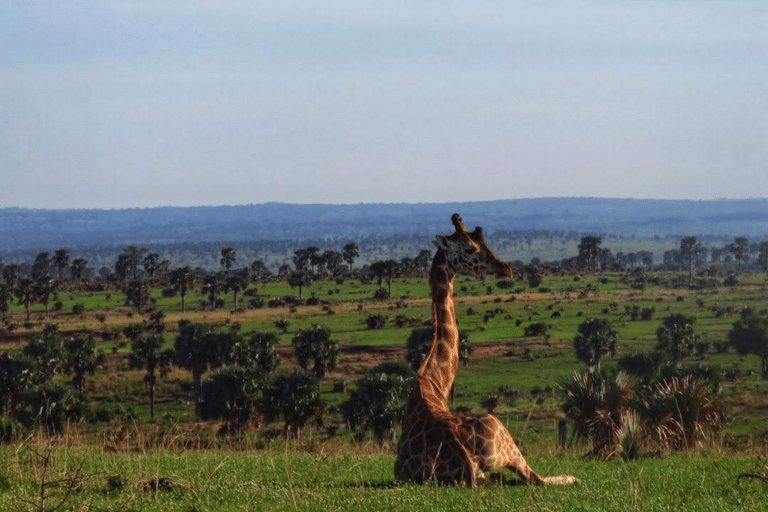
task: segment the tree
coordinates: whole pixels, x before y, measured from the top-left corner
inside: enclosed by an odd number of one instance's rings
[[[37,296],[38,289],[34,280],[29,278],[23,278],[18,282],[18,286],[15,288],[14,292],[19,301],[19,303],[24,305],[26,313],[26,321],[30,322],[30,311],[31,305],[35,303]]]
[[[388,293],[391,297],[391,284],[393,277],[393,275],[398,266],[397,262],[391,259],[390,259],[373,262],[369,267],[370,271],[377,277],[377,282],[379,286],[379,290],[383,292],[383,282],[386,281],[388,285]]]
[[[59,249],[54,252],[53,263],[57,269],[59,274],[59,280],[63,279],[63,274],[66,269],[70,266],[70,252],[66,249]]]
[[[9,354],[7,351],[0,353],[0,417],[14,412],[19,398],[25,390],[36,384],[37,375],[35,369],[33,361],[26,355]]]
[[[49,252],[39,252],[32,266],[30,273],[32,279],[37,282],[43,281],[49,278],[49,271],[52,260],[49,256]]]
[[[318,256],[319,248],[314,246],[295,250],[293,260],[296,270],[300,272],[306,270],[310,270],[310,267],[314,267],[318,261]]]
[[[768,272],[768,241],[764,241],[759,244],[758,249],[758,255],[757,262],[760,267],[764,272]]]
[[[754,314],[750,314],[737,320],[733,325],[733,329],[729,332],[729,341],[739,354],[755,354],[761,359],[761,375],[764,380],[768,380],[768,317],[762,317]]]
[[[328,371],[335,369],[338,359],[338,343],[331,338],[331,330],[325,327],[314,324],[307,329],[300,331],[292,340],[298,364],[302,369],[307,370],[311,362],[312,364],[311,370],[318,379],[322,379]]]
[[[737,261],[738,268],[740,272],[742,269],[742,265],[743,261],[749,253],[749,239],[746,237],[740,236],[734,238],[734,242],[728,245],[727,247]]]
[[[687,263],[689,272],[689,280],[692,279],[692,271],[694,262],[697,257],[703,250],[702,243],[698,242],[696,236],[687,236],[681,240],[679,249],[681,258]]]
[[[145,271],[149,274],[150,278],[153,278],[160,267],[161,263],[159,259],[159,254],[155,253],[148,253],[144,258],[142,262]]]
[[[232,247],[228,247],[221,250],[221,255],[220,264],[224,266],[228,272],[237,260],[236,252]]]
[[[142,305],[148,301],[149,297],[150,287],[145,279],[133,279],[125,289],[126,301],[129,304],[134,305],[139,313],[141,312]]]
[[[345,417],[351,428],[365,431],[372,430],[377,441],[383,443],[385,433],[392,428],[395,423],[402,420],[404,409],[408,394],[411,388],[414,373],[406,363],[397,364],[385,363],[373,368],[357,381],[355,388],[350,394],[349,398],[342,406]]]
[[[149,250],[145,248],[138,248],[132,245],[125,248],[121,254],[124,258],[125,268],[127,272],[123,278],[126,279],[129,275],[134,279],[136,278],[138,265],[142,260],[142,255]]]
[[[419,270],[423,273],[427,272],[430,267],[432,259],[432,251],[428,249],[422,249],[419,253],[414,259],[414,263]]]
[[[670,353],[676,362],[681,362],[692,353],[695,348],[696,344],[699,340],[699,336],[695,333],[694,326],[697,318],[680,314],[674,314],[666,317],[662,320],[663,324],[657,331],[657,350],[662,350]]]
[[[187,265],[182,267],[179,267],[171,272],[170,277],[171,282],[176,290],[178,291],[181,297],[182,313],[185,313],[185,297],[189,289],[191,289],[194,283],[194,275]]]
[[[238,309],[238,293],[245,290],[248,287],[250,271],[247,267],[228,276],[224,283],[224,292],[226,293],[230,291],[233,292],[233,301],[234,309]]]
[[[34,335],[23,349],[23,354],[31,358],[35,362],[37,381],[45,383],[50,382],[54,375],[60,372],[64,369],[67,357],[65,351],[63,338],[60,336],[57,324],[49,324],[41,333]]]
[[[600,250],[600,245],[602,242],[602,238],[594,235],[587,235],[582,237],[579,245],[578,246],[578,256],[580,261],[591,270],[595,270],[597,258]]]
[[[356,258],[358,258],[360,254],[359,248],[357,244],[353,242],[348,242],[343,248],[342,256],[344,260],[349,266],[351,271]]]
[[[261,410],[270,422],[282,417],[285,424],[284,430],[287,438],[299,439],[301,430],[312,418],[319,418],[323,412],[324,406],[320,394],[319,380],[316,375],[302,369],[294,369],[288,373],[278,374],[264,390]]]
[[[4,266],[2,270],[3,280],[11,287],[15,287],[20,279],[21,274],[20,267],[16,264],[10,264]]]
[[[14,290],[8,284],[3,282],[4,283],[0,283],[0,313],[2,313],[2,321],[5,321],[6,317],[6,313],[9,311],[12,301],[14,297]]]
[[[263,278],[264,278],[268,270],[265,264],[262,260],[254,260],[250,266],[252,280],[255,282],[259,282]]]
[[[83,258],[75,258],[72,262],[70,270],[72,277],[76,279],[81,280],[85,271],[87,267],[88,261]]]
[[[102,351],[96,351],[96,346],[95,339],[90,335],[85,335],[72,338],[65,340],[64,345],[65,356],[64,371],[73,374],[72,383],[80,399],[83,400],[85,391],[85,374],[93,375],[98,367],[102,365],[106,359]]]
[[[327,249],[319,257],[321,264],[330,275],[334,276],[338,275],[343,261],[343,257],[341,253],[332,249]]]
[[[133,339],[131,346],[131,352],[129,362],[130,366],[133,368],[146,370],[144,381],[149,391],[150,397],[150,417],[154,420],[154,414],[155,396],[154,392],[158,377],[163,378],[169,373],[174,357],[174,351],[170,349],[162,350],[162,346],[164,342],[162,335],[155,334],[142,337],[137,337]]]
[[[179,323],[179,332],[174,343],[174,352],[176,365],[191,372],[193,379],[193,388],[195,404],[195,413],[198,418],[200,413],[202,374],[211,369],[215,369],[225,362],[236,340],[235,334],[228,332],[217,332],[210,326],[181,319]]]
[[[607,355],[616,355],[617,351],[617,333],[613,329],[609,320],[593,318],[583,321],[578,327],[578,333],[574,339],[574,347],[577,360],[585,363],[591,369],[597,368],[599,371],[601,359]]]
[[[299,292],[298,296],[299,300],[303,300],[303,288],[311,286],[312,282],[312,276],[309,270],[304,269],[302,270],[298,270],[290,273],[287,280],[288,284],[293,288],[298,286]]]
[[[258,398],[264,379],[259,369],[235,365],[222,368],[213,373],[203,384],[202,391],[201,418],[206,419],[222,418],[223,422],[220,432],[226,434],[239,432],[256,422],[259,402]]]
[[[253,331],[239,340],[233,347],[231,358],[232,363],[244,367],[255,366],[260,369],[261,373],[266,377],[275,371],[281,362],[280,356],[275,349],[279,342],[278,337],[275,333],[269,332],[259,332]]]
[[[218,297],[220,290],[221,285],[219,277],[217,274],[207,274],[203,279],[203,285],[201,291],[208,294],[208,299],[212,309],[214,309],[217,307]]]

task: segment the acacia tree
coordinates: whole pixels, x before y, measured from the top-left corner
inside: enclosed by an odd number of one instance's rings
[[[733,328],[729,335],[729,340],[732,346],[742,355],[751,353],[757,355],[761,361],[761,375],[764,380],[768,380],[768,317],[762,317],[754,314],[750,314],[738,320],[733,324]]]
[[[574,347],[577,360],[585,363],[591,369],[599,369],[602,358],[607,355],[616,355],[617,351],[617,332],[613,329],[609,320],[593,318],[584,321],[578,327],[578,333],[574,339]]]
[[[162,378],[166,376],[170,370],[174,357],[174,351],[170,349],[162,350],[162,346],[164,342],[162,335],[153,334],[147,336],[134,338],[131,345],[131,351],[129,363],[132,368],[141,369],[146,369],[144,381],[148,388],[150,397],[150,417],[154,420],[154,413],[155,397],[154,392],[158,376]]]
[[[319,379],[322,379],[328,371],[335,369],[338,359],[338,344],[335,340],[331,339],[331,332],[329,328],[313,324],[309,329],[301,330],[292,340],[298,364],[302,369],[307,370],[311,362],[312,364],[311,372]]]

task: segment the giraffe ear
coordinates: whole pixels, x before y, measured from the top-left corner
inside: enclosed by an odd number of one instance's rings
[[[435,237],[435,240],[433,240],[433,244],[438,248],[443,249],[447,249],[447,242],[445,237],[443,236],[439,236],[439,235]]]

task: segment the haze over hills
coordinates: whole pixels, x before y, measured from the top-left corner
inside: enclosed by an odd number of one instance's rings
[[[768,239],[768,199],[714,200],[701,201],[580,198],[541,198],[459,203],[324,205],[320,204],[304,205],[277,203],[235,206],[179,207],[109,210],[47,210],[12,208],[0,209],[0,255],[7,263],[23,252],[25,260],[36,251],[52,251],[58,248],[122,248],[128,245],[159,246],[213,242],[245,243],[263,241],[310,241],[337,245],[350,241],[359,242],[366,239],[384,240],[395,237],[427,237],[426,244],[436,234],[451,233],[450,214],[459,211],[469,228],[480,225],[489,233],[500,231],[516,234],[513,238],[530,238],[530,232],[536,232],[535,238],[574,238],[588,233],[619,240],[679,240],[680,236],[694,235],[709,242],[725,242],[741,235],[757,240]]]

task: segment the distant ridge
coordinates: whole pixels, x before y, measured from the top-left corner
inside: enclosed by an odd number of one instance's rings
[[[413,234],[427,236],[450,232],[450,214],[459,211],[468,226],[481,225],[488,231],[546,230],[550,232],[592,233],[626,239],[666,238],[686,235],[729,240],[740,234],[759,241],[768,238],[768,199],[710,200],[665,200],[578,198],[566,197],[454,203],[326,205],[320,204],[306,205],[275,203],[234,206],[174,207],[109,210],[50,210],[11,208],[0,209],[0,252],[35,249],[50,250],[60,247],[85,246],[109,247],[142,244],[225,241],[290,240],[359,240],[366,237],[387,237]]]

